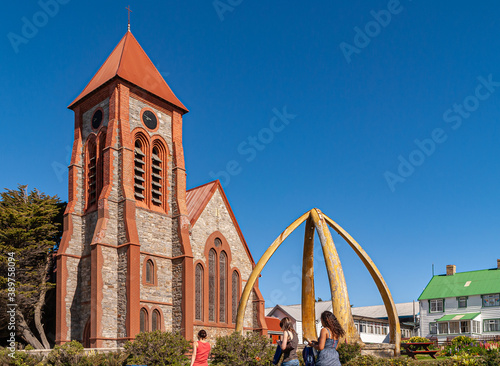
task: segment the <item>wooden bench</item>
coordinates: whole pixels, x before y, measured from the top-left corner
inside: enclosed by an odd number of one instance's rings
[[[433,342],[415,342],[411,343],[401,343],[401,345],[405,350],[405,354],[410,357],[411,357],[416,360],[416,355],[419,354],[428,355],[435,359],[436,359],[435,354],[439,351],[435,350],[429,350],[429,346],[433,344]]]

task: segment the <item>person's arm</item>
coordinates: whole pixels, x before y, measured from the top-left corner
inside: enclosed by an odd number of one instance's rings
[[[284,334],[283,339],[280,344],[281,349],[284,350],[286,349],[288,338],[288,331],[285,331]]]
[[[324,349],[325,344],[327,336],[327,332],[326,328],[322,328],[320,333],[320,337],[317,343],[314,344],[314,348],[321,351],[322,350]]]
[[[195,361],[196,357],[198,342],[196,340],[193,344],[193,349],[191,362],[191,366],[193,366]]]

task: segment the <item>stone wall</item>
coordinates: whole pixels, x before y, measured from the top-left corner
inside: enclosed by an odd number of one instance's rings
[[[101,125],[103,127],[108,125],[109,117],[109,98],[105,99],[98,104],[83,113],[82,122],[82,140],[84,144],[91,133],[97,132],[92,128],[91,123],[91,119],[96,109],[102,108],[103,112],[103,119]]]
[[[141,252],[151,253],[166,256],[172,256],[172,220],[169,216],[140,208],[136,208],[136,220],[139,239],[141,246]]]
[[[103,290],[102,291],[102,321],[101,319],[102,337],[117,338],[118,331],[117,327],[118,311],[118,288],[119,288],[117,280],[118,266],[118,253],[116,249],[102,246],[103,266],[101,269]]]
[[[172,331],[181,331],[182,311],[182,276],[183,262],[180,258],[172,261],[172,297],[173,301],[172,314]]]
[[[220,231],[229,244],[231,255],[230,271],[228,273],[230,277],[233,269],[238,269],[241,276],[241,292],[243,289],[246,281],[250,275],[252,270],[252,264],[244,245],[232,220],[231,216],[219,191],[217,190],[212,197],[193,227],[190,234],[191,243],[194,259],[194,261],[201,260],[208,269],[206,257],[205,259],[205,246],[208,238],[214,231]],[[254,323],[254,319],[256,315],[253,305],[253,301],[255,297],[252,291],[246,310],[244,323],[244,327],[257,328]],[[229,306],[231,306],[231,301],[229,301]]]

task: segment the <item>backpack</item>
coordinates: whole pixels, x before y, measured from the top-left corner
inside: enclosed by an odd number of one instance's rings
[[[305,364],[305,366],[314,366],[315,364],[315,360],[314,351],[312,347],[305,347],[303,351],[303,357]]]

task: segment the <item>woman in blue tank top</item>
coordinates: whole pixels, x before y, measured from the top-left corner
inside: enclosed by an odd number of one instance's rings
[[[322,327],[318,342],[313,343],[314,348],[320,351],[316,361],[316,366],[341,366],[337,349],[339,340],[345,333],[334,314],[330,311],[326,311],[321,314]]]

